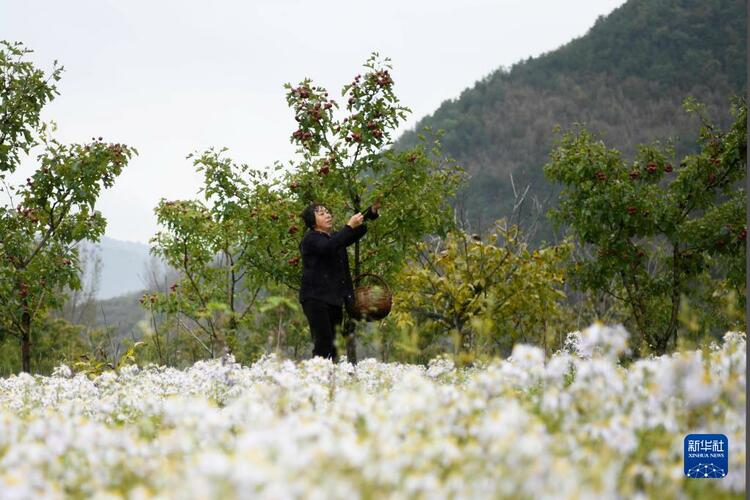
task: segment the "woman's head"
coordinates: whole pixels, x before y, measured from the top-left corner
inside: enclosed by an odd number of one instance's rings
[[[329,231],[332,227],[332,213],[324,204],[314,203],[304,209],[301,215],[305,225],[309,229],[317,229],[323,231]]]

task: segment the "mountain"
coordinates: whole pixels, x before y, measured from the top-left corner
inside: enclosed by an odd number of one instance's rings
[[[475,231],[487,228],[495,219],[512,214],[515,189],[519,196],[528,185],[528,197],[519,214],[526,225],[531,223],[532,198],[540,202],[542,217],[532,243],[559,239],[542,213],[555,204],[559,189],[544,178],[542,169],[554,144],[556,124],[567,130],[579,122],[600,135],[608,146],[618,149],[627,157],[632,157],[636,144],[673,139],[677,158],[697,149],[695,143],[700,121],[682,110],[683,100],[690,95],[706,105],[709,116],[723,128],[731,122],[729,96],[746,94],[747,8],[745,0],[631,0],[604,17],[600,17],[586,34],[549,53],[519,62],[507,70],[499,69],[467,89],[457,98],[446,101],[431,115],[423,118],[414,129],[401,137],[395,147],[411,147],[424,127],[446,131],[441,140],[445,152],[455,158],[470,174],[469,184],[457,202]]]
[[[96,245],[89,242],[82,245],[80,251],[80,257],[85,270],[83,278],[84,288],[93,291],[96,298],[102,300],[120,296],[147,288],[149,279],[148,270],[152,259],[149,253],[149,246],[141,243],[121,241],[105,237]]]

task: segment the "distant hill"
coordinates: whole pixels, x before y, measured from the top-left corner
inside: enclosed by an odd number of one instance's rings
[[[710,116],[723,127],[730,123],[729,99],[733,94],[746,95],[747,16],[745,0],[630,0],[605,17],[600,17],[587,34],[549,53],[517,63],[508,70],[499,69],[463,92],[458,98],[446,101],[431,115],[420,120],[415,129],[402,136],[395,147],[406,148],[417,142],[417,132],[428,126],[434,130],[445,129],[442,145],[472,176],[460,202],[475,230],[487,228],[495,219],[511,214],[514,200],[511,174],[518,194],[529,184],[528,201],[535,197],[545,209],[555,205],[559,189],[544,178],[542,169],[553,146],[555,124],[567,129],[577,122],[602,135],[607,145],[632,156],[636,144],[674,138],[678,158],[694,150],[699,124],[682,110],[682,102],[689,95],[706,104]],[[558,239],[543,216],[533,243]],[[525,223],[530,221],[527,209]]]
[[[97,299],[108,299],[148,288],[147,269],[151,258],[149,254],[149,246],[144,244],[117,240],[105,237],[97,244],[86,243],[81,249],[81,256],[85,269],[84,280],[90,283],[94,270],[94,259],[99,258],[100,273],[95,295]]]

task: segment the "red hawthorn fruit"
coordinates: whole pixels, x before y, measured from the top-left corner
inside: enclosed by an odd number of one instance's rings
[[[298,187],[299,189],[299,183],[295,181],[296,182],[292,182],[290,186],[291,189],[296,190]]]
[[[290,259],[287,261],[290,265],[297,265],[299,262],[300,258],[299,257],[295,257]]]
[[[324,166],[320,168],[318,172],[321,175],[326,175],[328,174],[330,170],[328,166]]]
[[[652,162],[649,162],[646,167],[648,172],[650,173],[654,173],[657,171],[657,167],[656,163]]]
[[[173,292],[175,292],[178,286],[177,283],[175,283],[170,286],[170,290]]]
[[[300,229],[295,225],[294,225],[290,227],[288,231],[290,235],[291,234],[295,234]]]
[[[670,163],[666,163],[664,167],[664,171],[668,173],[669,173],[673,171],[673,167]]]
[[[274,221],[278,220],[278,218],[279,218],[277,214],[271,214],[270,218]]]
[[[710,162],[715,165],[720,165],[721,161],[720,159],[716,158],[712,158],[711,157]]]
[[[352,139],[354,142],[358,142],[358,143],[362,141],[362,137],[360,133],[356,133],[356,132],[352,134]]]
[[[747,235],[747,232],[745,228],[744,228],[739,231],[739,235],[740,239],[745,239]]]
[[[640,172],[638,170],[634,170],[630,172],[629,175],[631,179],[635,179],[639,177],[640,176]]]
[[[71,263],[70,259],[65,258],[64,260],[63,258],[63,264],[67,266],[71,264]]]
[[[627,208],[627,212],[631,215],[633,215],[637,213],[638,212],[638,208],[634,206],[628,206]]]
[[[606,180],[607,176],[606,175],[603,171],[598,171],[596,174],[596,178],[601,181],[602,181]]]

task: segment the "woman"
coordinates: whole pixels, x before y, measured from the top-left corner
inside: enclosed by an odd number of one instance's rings
[[[329,209],[321,204],[312,204],[303,211],[301,216],[308,230],[304,236],[300,245],[303,268],[299,299],[309,323],[314,344],[313,355],[337,360],[337,352],[334,344],[336,331],[342,324],[344,304],[353,304],[353,287],[346,248],[362,238],[368,230],[363,221],[377,219],[381,202],[377,201],[363,213],[354,214],[340,231],[332,232],[333,216]]]

